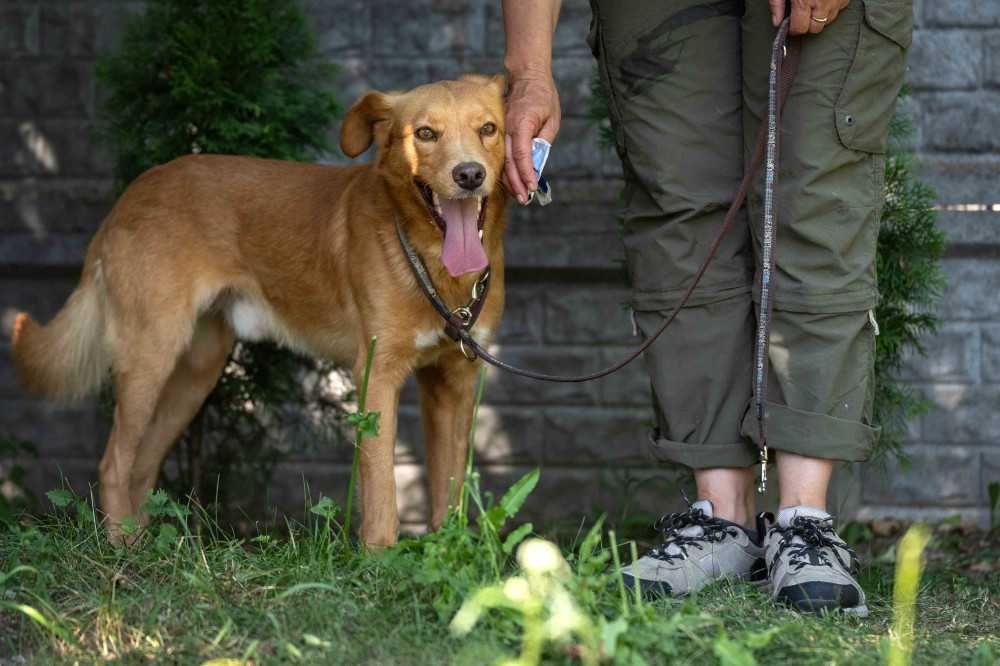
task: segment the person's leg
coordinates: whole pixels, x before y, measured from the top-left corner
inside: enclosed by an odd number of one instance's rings
[[[772,291],[773,307],[768,390],[765,406],[768,443],[772,449],[798,454],[800,460],[811,458],[851,461],[866,460],[879,435],[872,422],[873,368],[876,325],[872,313],[877,303],[876,250],[879,217],[884,198],[885,143],[897,93],[901,87],[912,22],[909,3],[904,0],[890,11],[874,2],[853,2],[822,33],[803,36],[800,70],[781,118],[781,150],[776,199],[776,263]],[[743,40],[744,92],[744,146],[749,152],[765,113],[770,47],[774,32],[766,3],[747,3]],[[755,252],[759,263],[761,200],[759,185],[747,200]],[[742,431],[756,439],[755,419],[749,412]],[[787,459],[788,471],[794,477],[797,467],[796,458]]]
[[[801,506],[806,506],[826,511],[827,492],[834,467],[834,461],[829,459],[798,455],[787,451],[777,451],[777,464],[780,487],[779,510]]]
[[[777,457],[782,511],[767,538],[767,554],[775,597],[803,610],[835,608],[865,613],[863,592],[850,573],[856,559],[835,532],[826,507],[826,493],[834,462],[866,460],[879,435],[873,419],[876,284],[875,263],[888,125],[902,80],[912,24],[911,6],[904,0],[890,10],[874,2],[853,2],[820,33],[803,37],[800,69],[782,116],[780,165],[777,195],[776,269],[774,274],[769,377],[765,408],[767,442]],[[748,3],[744,26],[744,141],[748,150],[766,109],[768,56],[774,32],[765,3]],[[760,193],[755,191],[748,201],[756,252],[760,242]],[[742,432],[757,438],[754,415],[748,412]]]
[[[753,527],[754,508],[755,504],[754,488],[755,468],[707,468],[694,470],[698,499],[711,501],[715,515],[747,528]]]
[[[667,2],[633,3],[594,1],[595,19],[591,39],[608,96],[612,126],[625,177],[623,236],[636,322],[644,336],[656,330],[675,305],[706,254],[710,240],[719,227],[742,175],[742,141],[740,41],[741,1],[674,0]],[[754,449],[738,430],[749,397],[752,336],[751,255],[744,217],[740,215],[690,301],[669,330],[646,354],[658,424],[651,441],[654,456],[695,469],[699,499],[712,499],[717,516],[747,525],[750,480],[745,470],[756,461]]]
[[[604,0],[593,2],[596,22],[591,37],[609,99],[612,126],[625,177],[623,236],[636,323],[644,336],[654,332],[677,303],[706,254],[742,176],[740,22],[744,4],[739,0],[677,0],[644,3]],[[688,511],[666,516],[657,524],[664,536],[661,544],[622,571],[625,582],[653,594],[685,595],[723,577],[752,577],[764,554],[755,531],[746,529],[751,509],[751,466],[756,458],[755,448],[740,433],[740,422],[750,396],[752,332],[751,257],[745,219],[742,214],[725,240],[688,305],[645,356],[653,390],[658,426],[652,442],[658,458],[694,469],[699,495]]]

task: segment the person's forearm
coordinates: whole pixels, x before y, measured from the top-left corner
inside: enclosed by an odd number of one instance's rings
[[[507,44],[504,65],[507,71],[514,76],[532,73],[551,75],[552,41],[561,5],[561,0],[503,0],[502,5]]]

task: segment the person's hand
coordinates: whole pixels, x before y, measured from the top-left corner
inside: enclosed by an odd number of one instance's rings
[[[503,180],[508,190],[523,205],[528,202],[528,193],[537,190],[537,179],[531,158],[531,140],[537,136],[553,143],[560,126],[561,113],[558,95],[551,72],[533,74],[509,75],[509,92],[507,100],[505,125],[506,157]]]
[[[827,26],[834,22],[840,12],[849,4],[849,0],[792,0],[789,30],[789,35],[800,35],[808,33],[819,33]],[[773,25],[777,27],[785,17],[785,0],[768,0],[771,12]]]

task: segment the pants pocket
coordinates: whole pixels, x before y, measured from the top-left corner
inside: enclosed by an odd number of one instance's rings
[[[906,54],[912,40],[913,20],[912,0],[863,0],[864,17],[860,26],[856,50],[842,89],[835,105],[835,119],[838,136],[846,148],[869,153],[885,153],[888,129],[905,71]]]

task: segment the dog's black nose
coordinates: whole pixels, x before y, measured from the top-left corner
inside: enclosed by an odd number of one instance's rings
[[[477,162],[465,162],[457,165],[452,172],[454,181],[462,188],[468,190],[473,190],[479,187],[484,182],[485,176],[485,167],[481,164]]]

